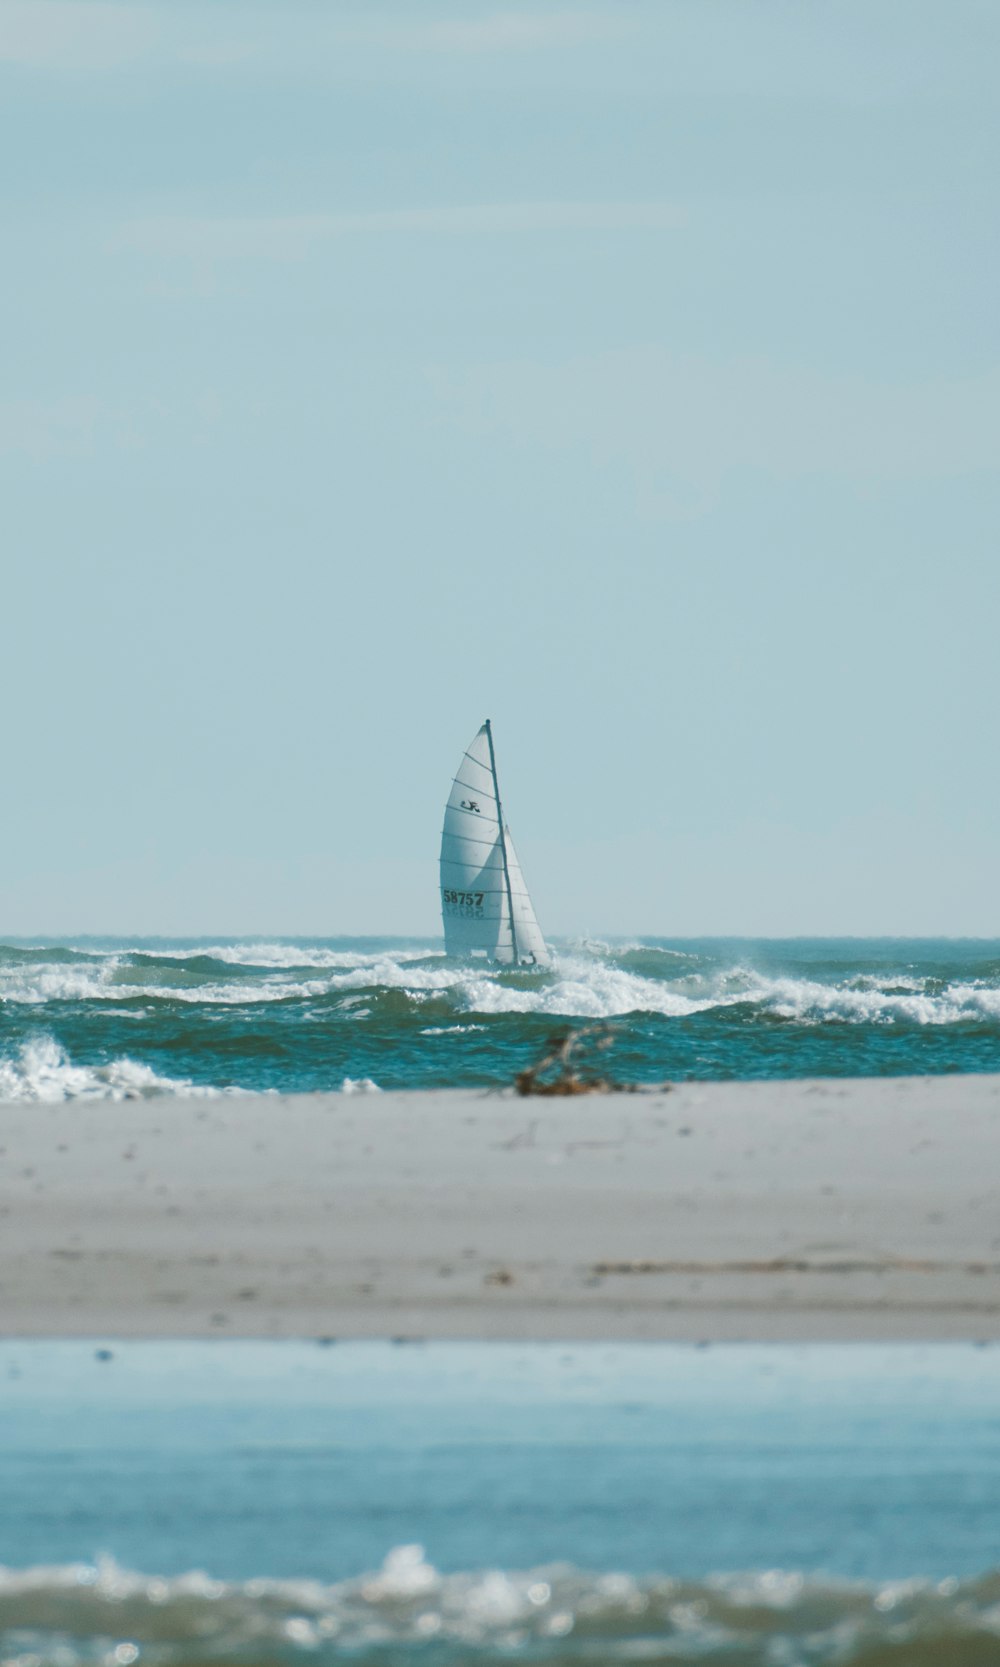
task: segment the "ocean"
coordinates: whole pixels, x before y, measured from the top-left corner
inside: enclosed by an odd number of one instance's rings
[[[643,1663],[720,1667],[996,1667],[1000,1649],[1000,1349],[951,1345],[745,1346],[491,1344],[6,1342],[0,1344],[0,1657],[7,1667],[206,1667],[210,1663],[364,1663],[371,1667],[491,1667],[495,1663]]]
[[[602,1070],[621,1082],[1000,1071],[1000,940],[587,940],[557,943],[548,969],[507,971],[448,960],[435,940],[345,938],[233,940],[87,938],[6,942],[0,949],[0,1098],[55,1098],[239,1091],[284,1093],[359,1087],[410,1089],[450,1086],[505,1086],[542,1056],[554,1032],[597,1025]]]
[[[490,1667],[502,1663],[732,1667],[1000,1667],[1000,1348],[965,1345],[752,1346],[41,1341],[0,1340],[0,1667],[265,1667],[346,1661],[365,1667]],[[565,1030],[587,1030],[601,1070],[623,1082],[1000,1070],[1000,942],[883,940],[565,942],[547,970],[506,972],[448,961],[434,940],[86,940],[9,942],[0,949],[0,1098],[36,1100],[508,1085]]]

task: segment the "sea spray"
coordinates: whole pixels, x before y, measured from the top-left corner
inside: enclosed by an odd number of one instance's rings
[[[506,1087],[542,1056],[554,1031],[604,1020],[612,1027],[611,1077],[641,1084],[671,1079],[842,1076],[1000,1070],[1000,943],[983,940],[603,941],[590,938],[555,945],[551,965],[537,969],[504,969],[446,958],[436,940],[85,940],[0,945],[0,1096],[34,1099],[201,1091],[294,1092],[338,1089],[345,1082],[371,1081],[383,1089],[452,1086]]]

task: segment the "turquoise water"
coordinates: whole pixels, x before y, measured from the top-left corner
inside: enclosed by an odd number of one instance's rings
[[[166,1663],[325,1661],[483,1663],[503,1660],[919,1667],[982,1667],[1000,1657],[1000,1471],[1000,1350],[967,1346],[582,1346],[194,1343],[112,1343],[2,1343],[0,1351],[0,1657],[21,1667]]]
[[[243,941],[89,939],[0,945],[0,1098],[140,1094],[203,1090],[310,1091],[369,1081],[384,1089],[510,1083],[516,1073],[539,1058],[552,1031],[595,1023],[609,1026],[614,1045],[601,1063],[622,1081],[1000,1071],[1000,940],[588,941],[557,945],[550,969],[506,972],[448,960],[434,941],[318,939]]]

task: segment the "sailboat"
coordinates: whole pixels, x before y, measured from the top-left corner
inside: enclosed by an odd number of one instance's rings
[[[549,959],[501,806],[491,724],[487,718],[464,753],[445,809],[440,858],[441,898],[446,954],[481,957],[506,965],[538,965]]]

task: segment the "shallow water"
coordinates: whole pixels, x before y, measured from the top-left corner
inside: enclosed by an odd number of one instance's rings
[[[552,1031],[596,1022],[609,1025],[614,1043],[601,1065],[622,1080],[876,1075],[1000,1070],[1000,942],[988,940],[643,941],[559,944],[549,969],[507,972],[450,961],[433,940],[88,940],[0,945],[0,1098],[63,1098],[228,1090],[298,1092],[355,1085],[400,1088],[505,1084],[540,1056]]]
[[[367,1662],[610,1661],[914,1664],[966,1667],[1000,1660],[1000,1456],[1000,1350],[960,1346],[612,1346],[23,1343],[1,1345],[0,1656],[23,1667],[79,1663],[331,1660],[347,1654]]]

